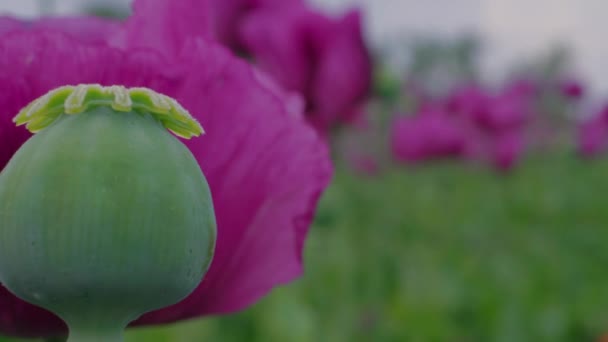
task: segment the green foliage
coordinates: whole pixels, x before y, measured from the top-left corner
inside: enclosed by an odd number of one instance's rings
[[[446,40],[422,36],[410,41],[408,52],[409,60],[406,67],[406,81],[412,85],[421,87],[431,94],[439,95],[448,91],[457,84],[466,84],[476,80],[479,76],[478,60],[480,49],[480,42],[477,36],[465,35],[455,39]]]
[[[228,317],[198,320],[163,328],[131,330],[126,342],[183,341],[297,341],[472,341],[526,342],[531,341],[593,341],[608,328],[608,275],[604,274],[608,259],[605,246],[608,241],[606,198],[608,194],[608,161],[587,162],[564,156],[553,156],[529,161],[511,175],[500,175],[484,169],[444,163],[406,170],[396,169],[379,178],[359,178],[339,167],[334,183],[323,200],[306,249],[306,274],[300,281],[275,291],[251,309]]]

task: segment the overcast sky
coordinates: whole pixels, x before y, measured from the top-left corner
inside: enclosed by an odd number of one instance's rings
[[[446,36],[456,36],[466,32],[478,32],[485,39],[488,47],[483,63],[488,74],[498,75],[515,61],[528,56],[535,56],[557,43],[567,43],[576,49],[576,70],[593,83],[595,94],[608,94],[608,77],[604,77],[608,72],[608,64],[604,61],[608,53],[608,45],[604,44],[604,32],[608,32],[608,21],[603,18],[608,11],[608,0],[402,0],[310,0],[314,3],[332,12],[339,13],[352,6],[359,6],[365,10],[367,36],[375,45],[380,46],[396,37],[425,33]],[[30,17],[37,15],[40,9],[38,0],[0,0],[0,12]],[[55,14],[70,14],[78,11],[78,4],[87,0],[43,0],[55,2]],[[90,0],[89,1],[126,3],[130,0]]]

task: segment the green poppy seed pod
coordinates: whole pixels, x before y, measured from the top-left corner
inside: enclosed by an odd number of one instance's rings
[[[0,282],[13,293],[24,300],[52,311],[66,321],[70,330],[70,341],[119,341],[127,324],[146,312],[173,304],[184,298],[198,286],[210,264],[215,246],[216,226],[209,188],[197,162],[187,147],[166,129],[186,138],[202,134],[202,128],[175,100],[145,88],[103,87],[96,85],[78,85],[58,88],[30,104],[14,119],[17,124],[25,124],[35,134],[20,148],[0,174]]]

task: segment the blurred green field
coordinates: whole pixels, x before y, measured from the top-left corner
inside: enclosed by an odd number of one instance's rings
[[[339,167],[333,184],[323,199],[307,245],[305,277],[290,286],[278,289],[246,312],[227,317],[198,320],[161,328],[131,330],[126,342],[197,341],[282,341],[368,341],[459,342],[596,341],[608,328],[608,210],[608,160],[586,162],[567,156],[545,156],[525,163],[511,174],[503,175],[475,167],[442,163],[410,169],[396,169],[378,178],[361,178]]]

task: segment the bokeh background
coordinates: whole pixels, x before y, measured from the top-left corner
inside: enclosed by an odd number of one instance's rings
[[[206,318],[169,326],[130,330],[126,341],[460,341],[608,341],[608,240],[606,200],[608,192],[608,161],[603,155],[608,128],[608,110],[607,45],[603,43],[608,27],[608,2],[601,0],[314,0],[314,7],[336,15],[355,5],[363,9],[366,40],[375,57],[374,90],[359,119],[333,132],[330,140],[337,169],[332,184],[323,197],[305,249],[305,274],[298,282],[277,289],[249,310],[224,317]],[[129,0],[22,0],[0,2],[0,12],[26,17],[83,13],[122,17],[128,15]],[[504,118],[526,116],[504,130],[494,124],[457,131],[471,122],[458,118],[425,122],[426,112],[473,112],[479,101],[487,108],[501,108]],[[484,152],[470,152],[460,141],[471,134],[480,134]],[[502,146],[499,138],[503,133],[509,136]],[[516,100],[511,100],[511,91],[517,91]]]

